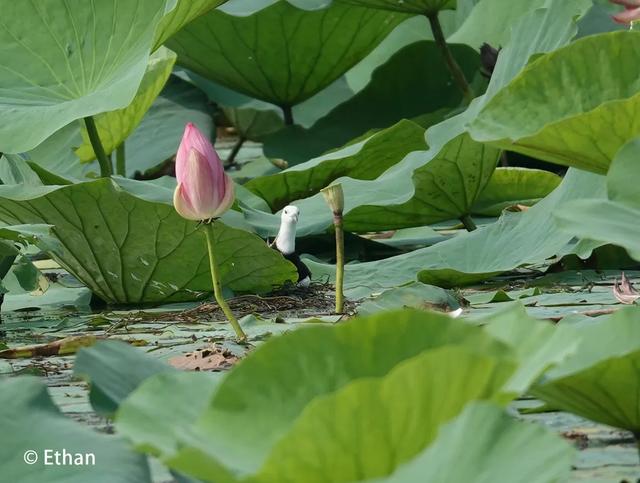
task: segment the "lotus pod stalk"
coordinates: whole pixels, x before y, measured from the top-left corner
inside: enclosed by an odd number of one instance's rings
[[[344,243],[343,222],[344,196],[342,187],[340,183],[326,187],[321,190],[325,200],[332,211],[333,215],[333,222],[335,230],[336,250],[336,276],[335,287],[336,313],[342,314],[344,310],[344,297],[343,293],[344,273]]]
[[[215,299],[232,326],[239,341],[246,342],[246,336],[225,300],[222,294],[218,264],[216,258],[214,227],[214,222],[232,206],[235,198],[233,181],[225,172],[221,161],[211,143],[192,123],[188,123],[176,155],[176,172],[177,186],[174,192],[173,202],[176,210],[183,218],[200,222],[205,232]]]

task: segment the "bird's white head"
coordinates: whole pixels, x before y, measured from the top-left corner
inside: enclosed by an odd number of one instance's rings
[[[283,224],[285,223],[296,224],[299,218],[299,214],[300,212],[298,207],[291,205],[287,205],[283,210],[281,214],[281,223]]]
[[[298,207],[289,205],[282,210],[281,217],[281,222],[279,231],[275,241],[276,248],[284,254],[292,254],[295,250],[296,226],[298,221],[300,212]]]

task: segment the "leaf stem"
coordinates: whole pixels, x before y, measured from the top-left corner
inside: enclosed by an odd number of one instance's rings
[[[475,223],[469,214],[466,214],[462,216],[461,215],[460,220],[464,226],[469,232],[473,231],[477,229],[477,227]]]
[[[282,112],[283,110],[284,121],[285,125],[293,125],[294,121],[292,111],[292,107],[288,105],[284,105],[286,106],[281,106]]]
[[[471,102],[475,96],[462,70],[451,52],[447,43],[438,17],[438,12],[425,14],[428,20],[434,37],[435,42],[439,49],[456,84],[463,94],[467,102]]]
[[[336,305],[335,312],[342,315],[344,308],[344,296],[343,292],[344,270],[344,243],[343,220],[342,214],[338,214],[334,213],[335,241],[336,239],[336,274],[335,293]]]
[[[640,432],[633,432],[633,436],[634,436],[638,453],[639,459],[640,457]]]
[[[121,176],[126,177],[126,163],[125,144],[124,140],[116,149],[116,174]]]
[[[113,173],[111,161],[107,156],[101,142],[95,122],[92,116],[86,116],[84,120],[90,142],[99,164],[101,177],[110,177]]]
[[[245,137],[241,135],[238,139],[237,141],[234,145],[226,161],[226,167],[230,167],[231,166],[235,163],[235,159],[238,153],[246,140],[246,138]]]
[[[242,343],[247,341],[246,335],[223,297],[220,284],[219,269],[215,256],[213,222],[203,224],[205,231],[210,264],[210,268],[212,279],[215,299],[235,331],[238,341]]]

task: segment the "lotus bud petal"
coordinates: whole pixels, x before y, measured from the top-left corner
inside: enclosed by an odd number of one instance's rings
[[[617,4],[625,6],[625,10],[617,14],[612,17],[616,22],[623,24],[631,24],[636,21],[640,19],[640,0],[611,0],[611,2]]]
[[[217,218],[224,214],[234,203],[234,184],[230,177],[225,173],[220,159],[209,141],[193,124],[189,123],[186,128],[176,156],[176,177],[178,184],[174,193],[174,206],[177,212],[186,219],[202,221]]]
[[[342,187],[340,183],[323,188],[321,191],[327,204],[328,204],[334,215],[342,215],[344,208],[344,196]]]

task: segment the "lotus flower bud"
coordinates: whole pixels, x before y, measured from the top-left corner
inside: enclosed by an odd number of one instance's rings
[[[632,24],[636,21],[640,20],[640,0],[611,0],[611,2],[617,4],[625,6],[625,10],[613,16],[613,19],[617,22],[623,24]]]
[[[341,216],[343,212],[344,208],[344,196],[341,184],[338,183],[324,188],[321,191],[327,204],[328,204],[335,217],[337,215]]]
[[[230,208],[234,201],[234,184],[230,177],[225,173],[221,161],[209,140],[191,123],[187,123],[176,157],[176,176],[178,184],[175,190],[173,200],[175,209],[183,218],[200,221],[218,218]]]

